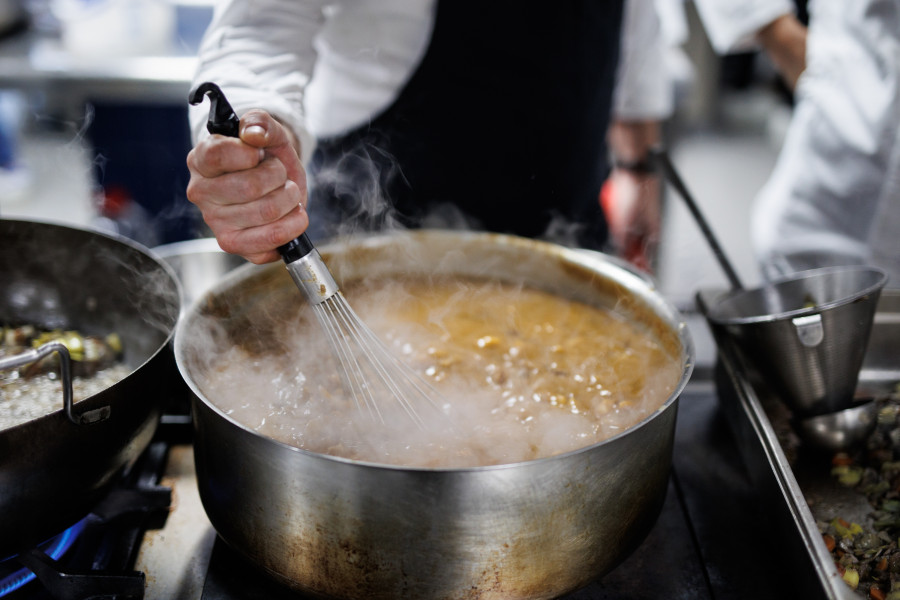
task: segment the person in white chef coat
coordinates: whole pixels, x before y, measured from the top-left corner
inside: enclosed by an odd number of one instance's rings
[[[195,83],[217,82],[242,119],[240,140],[205,135],[206,106],[195,107],[190,114],[196,145],[187,158],[191,174],[187,197],[198,206],[223,249],[259,263],[279,259],[274,249],[307,229],[314,240],[355,229],[460,225],[553,240],[589,248],[608,249],[611,241],[624,246],[632,235],[649,244],[659,236],[659,182],[645,167],[646,151],[660,140],[659,122],[671,114],[673,98],[662,58],[664,50],[653,0],[565,0],[540,8],[514,1],[432,0],[228,0],[216,5],[213,20],[201,46]],[[598,199],[613,162],[613,172],[635,184],[623,190],[608,220]]]
[[[805,68],[807,35],[807,26],[802,23],[796,13],[796,6],[793,0],[693,0],[713,50],[722,55],[761,48],[769,57],[789,88],[793,91],[801,74]]]
[[[810,0],[804,69],[796,82],[793,114],[774,171],[756,199],[751,226],[751,238],[765,277],[772,278],[806,269],[832,265],[865,264],[882,268],[889,274],[888,287],[900,287],[900,0]],[[786,14],[792,9],[784,0],[727,0],[696,0],[711,39],[721,52],[736,46],[779,13]],[[741,7],[750,14],[757,18],[740,18]],[[735,14],[727,15],[729,5]]]

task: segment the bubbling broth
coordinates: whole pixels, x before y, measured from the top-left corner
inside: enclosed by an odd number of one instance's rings
[[[259,344],[228,343],[195,379],[205,395],[233,420],[275,440],[314,452],[373,462],[411,466],[456,468],[532,460],[588,446],[621,433],[656,411],[672,394],[683,370],[679,355],[640,324],[613,312],[531,288],[470,278],[392,278],[343,286],[345,295],[362,320],[398,355],[435,388],[437,408],[423,402],[414,407],[426,424],[419,428],[395,401],[383,398],[377,403],[380,416],[356,405],[343,388],[339,369],[310,310],[298,302],[297,315],[279,316],[279,326],[267,329],[269,351],[260,351]]]

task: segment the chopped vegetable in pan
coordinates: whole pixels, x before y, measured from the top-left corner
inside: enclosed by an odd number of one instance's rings
[[[867,442],[866,447],[853,453],[838,453],[832,459],[832,475],[839,483],[864,495],[873,509],[865,523],[849,522],[838,516],[828,522],[820,521],[818,525],[826,546],[832,555],[843,580],[862,597],[877,600],[900,600],[900,388],[894,393],[879,400],[878,426]]]
[[[0,358],[18,355],[52,341],[62,342],[69,352],[71,360],[73,396],[76,402],[100,392],[127,376],[131,370],[122,361],[123,349],[120,337],[115,332],[105,336],[87,336],[77,331],[51,330],[42,330],[32,325],[0,326]],[[57,353],[53,353],[37,361],[14,369],[0,370],[0,430],[26,422],[62,408],[62,385],[59,379],[59,357]]]

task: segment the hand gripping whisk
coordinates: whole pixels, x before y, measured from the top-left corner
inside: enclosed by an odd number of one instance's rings
[[[326,335],[333,352],[340,364],[342,381],[358,407],[384,423],[384,414],[379,406],[382,402],[395,401],[420,428],[426,426],[417,409],[423,401],[440,412],[440,407],[435,399],[439,397],[427,381],[394,355],[357,315],[346,300],[317,250],[304,232],[297,238],[278,248],[288,271],[299,289],[304,293]],[[239,137],[239,119],[218,86],[206,81],[190,93],[189,102],[194,105],[201,103],[204,96],[208,96],[211,102],[207,128],[210,133],[234,137]]]

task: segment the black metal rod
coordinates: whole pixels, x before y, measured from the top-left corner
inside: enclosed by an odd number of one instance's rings
[[[695,201],[675,169],[664,148],[657,147],[650,150],[649,158],[663,173],[665,177],[681,196],[696,221],[730,283],[733,290],[742,290],[743,286],[736,272],[730,263]]]

